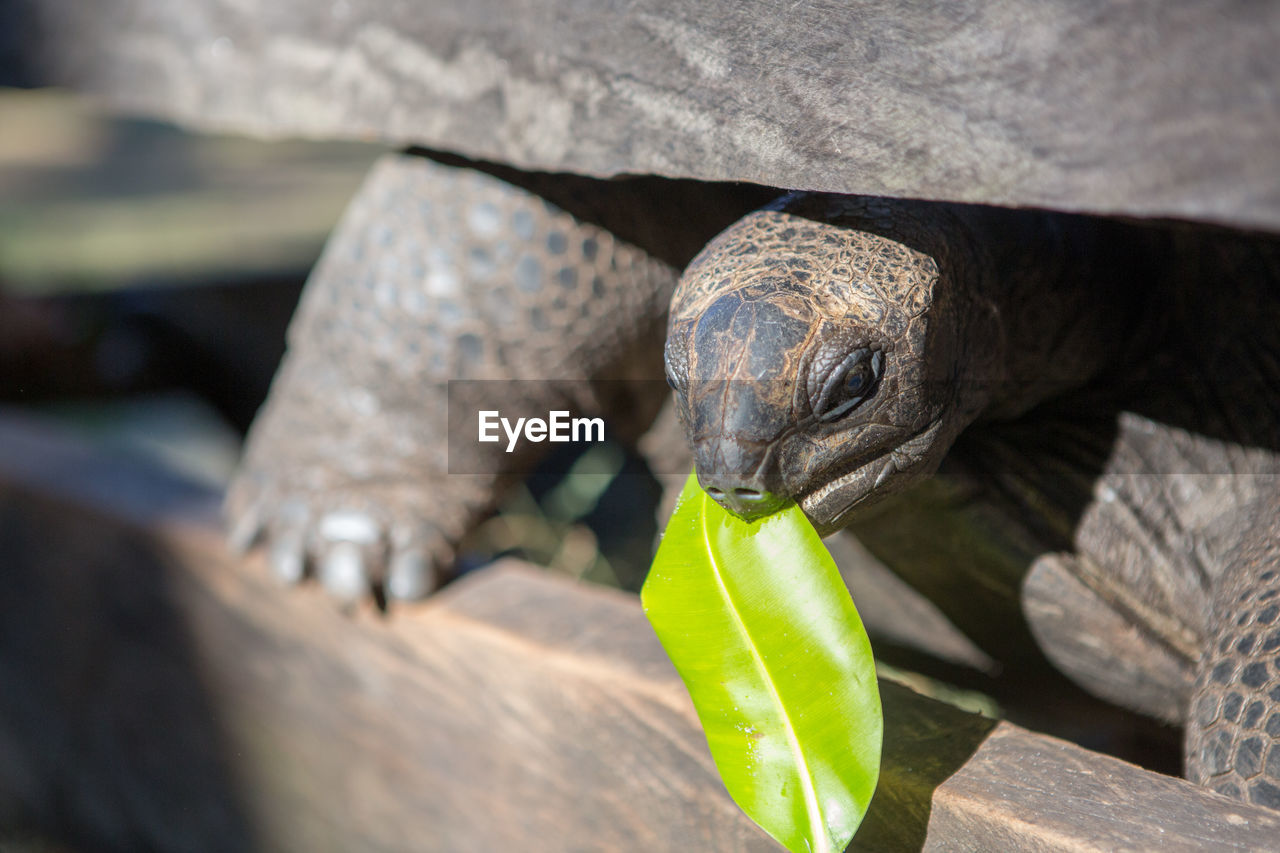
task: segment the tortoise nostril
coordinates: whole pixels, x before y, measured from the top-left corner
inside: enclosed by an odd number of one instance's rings
[[[752,521],[767,516],[781,508],[787,500],[783,495],[761,488],[761,484],[746,478],[728,477],[717,477],[702,485],[706,494],[731,513],[747,521]]]

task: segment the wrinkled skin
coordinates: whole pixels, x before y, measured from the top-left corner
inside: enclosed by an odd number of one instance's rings
[[[838,527],[841,515],[872,495],[875,482],[899,484],[936,464],[936,455],[958,428],[953,413],[962,407],[937,374],[954,368],[958,356],[950,330],[930,321],[939,269],[932,259],[905,246],[859,232],[844,232],[832,259],[848,254],[849,265],[833,270],[821,263],[824,228],[810,221],[755,214],[736,227],[733,238],[748,246],[784,239],[793,249],[776,262],[788,266],[783,276],[773,264],[761,264],[734,278],[731,288],[693,287],[682,290],[675,304],[667,345],[667,362],[679,400],[714,399],[714,405],[680,405],[683,424],[693,444],[702,485],[736,511],[754,516],[768,514],[788,498],[806,500],[806,509],[824,532]],[[691,267],[686,280],[712,285],[734,274],[722,267],[743,257],[714,243]],[[870,280],[894,269],[894,293],[854,285],[855,275]],[[928,376],[918,369],[925,364],[938,369]],[[759,498],[745,501],[738,496],[757,491]],[[838,504],[824,498],[840,494]]]
[[[1130,307],[1088,296],[1118,290],[1119,268],[1092,276],[1092,287],[1060,286],[1038,264],[1089,238],[1049,227],[1020,246],[1020,257],[994,257],[980,247],[985,231],[1007,236],[1027,228],[1025,217],[953,206],[889,203],[818,195],[794,195],[745,218],[710,244],[689,266],[673,300],[666,350],[667,372],[703,487],[732,511],[750,519],[766,515],[788,500],[797,500],[823,535],[845,526],[851,514],[933,473],[957,435],[983,413],[1017,414],[1046,397],[1083,382],[1122,344],[1119,334]],[[1041,298],[1057,310],[1036,312],[1043,321],[1059,324],[1064,311],[1077,317],[1069,334],[1055,334],[1052,348],[1017,346],[1017,338],[1043,338],[1032,316],[1015,331],[1005,326],[1018,309],[1024,268],[1045,284]]]

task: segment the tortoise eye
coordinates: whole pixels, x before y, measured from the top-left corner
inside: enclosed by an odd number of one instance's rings
[[[864,348],[853,352],[827,380],[815,409],[815,413],[820,421],[829,422],[841,417],[854,409],[872,394],[883,370],[884,357],[882,352]]]

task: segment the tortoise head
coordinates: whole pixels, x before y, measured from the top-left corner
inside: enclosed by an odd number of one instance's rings
[[[665,354],[668,381],[675,391],[678,416],[693,450],[700,483],[724,507],[746,519],[760,518],[794,499],[823,535],[845,525],[850,511],[891,493],[934,470],[955,435],[973,416],[956,413],[956,319],[935,258],[880,233],[895,231],[875,202],[844,197],[801,194],[786,197],[740,220],[712,241],[687,269],[673,298]]]

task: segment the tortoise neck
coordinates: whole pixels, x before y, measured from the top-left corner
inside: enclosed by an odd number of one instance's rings
[[[962,365],[972,389],[961,389],[963,408],[973,411],[977,420],[1014,418],[1047,399],[1079,387],[1109,370],[1121,370],[1141,335],[1142,304],[1150,269],[1143,230],[1104,220],[1061,214],[964,207],[956,213],[961,225],[956,256],[948,260],[962,291],[971,294],[956,310],[959,339],[966,342]]]

